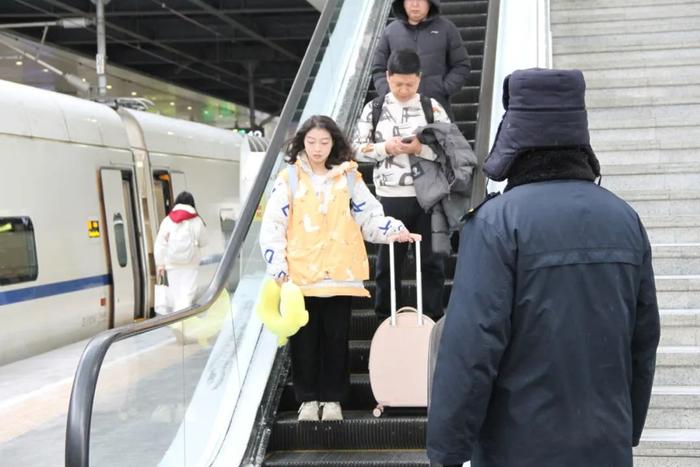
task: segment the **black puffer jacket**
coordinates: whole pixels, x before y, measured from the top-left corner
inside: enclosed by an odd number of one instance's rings
[[[513,170],[510,178],[512,190],[485,203],[466,223],[462,231],[458,260],[434,377],[428,425],[428,454],[431,460],[445,464],[456,464],[471,459],[472,467],[632,467],[632,447],[639,442],[650,398],[659,334],[659,319],[649,241],[637,214],[627,203],[592,182],[593,170],[584,168],[587,155],[582,153],[578,160],[558,161],[554,172],[551,161],[542,160],[540,172]]]
[[[386,76],[387,62],[392,50],[411,49],[416,51],[420,57],[422,76],[419,93],[436,99],[450,113],[449,104],[450,96],[459,91],[465,83],[470,73],[470,65],[469,58],[458,29],[452,22],[440,16],[439,0],[430,0],[431,6],[428,16],[424,21],[415,26],[409,24],[403,5],[403,0],[396,0],[393,4],[393,10],[397,19],[386,27],[373,59],[372,72],[375,87],[380,96],[389,92]]]

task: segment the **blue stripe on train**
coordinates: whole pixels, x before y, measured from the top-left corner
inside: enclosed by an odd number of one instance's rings
[[[111,274],[107,274],[66,281],[30,287],[4,292],[0,292],[0,306],[26,301],[83,290],[100,286],[111,285]],[[222,254],[203,257],[199,265],[204,265],[215,264],[221,261]]]
[[[0,306],[62,294],[108,285],[112,283],[111,275],[107,274],[47,284],[30,287],[4,292],[0,292]]]

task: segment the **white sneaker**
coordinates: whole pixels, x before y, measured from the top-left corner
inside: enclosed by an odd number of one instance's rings
[[[321,402],[322,412],[322,421],[338,421],[343,420],[342,412],[340,404],[337,402]]]
[[[299,409],[298,421],[319,421],[319,405],[318,401],[311,401],[302,403]]]

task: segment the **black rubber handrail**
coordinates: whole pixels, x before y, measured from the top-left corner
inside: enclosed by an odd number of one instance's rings
[[[254,217],[257,208],[287,135],[287,130],[290,126],[324,39],[330,28],[333,15],[337,8],[339,0],[327,0],[319,19],[282,111],[278,124],[249,195],[213,278],[203,295],[198,299],[196,304],[180,312],[135,324],[125,326],[102,332],[89,341],[78,364],[70,398],[66,430],[65,463],[66,467],[89,467],[90,432],[94,400],[99,373],[106,354],[113,343],[175,323],[207,311],[223,291]]]
[[[471,201],[472,208],[476,206],[485,198],[486,190],[486,177],[481,169],[489,149],[490,142],[491,122],[493,109],[492,109],[495,69],[495,64],[497,48],[500,6],[500,0],[489,0],[483,54],[482,69],[474,152],[478,158],[477,172],[474,176]]]

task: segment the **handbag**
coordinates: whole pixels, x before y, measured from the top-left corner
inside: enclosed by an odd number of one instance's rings
[[[167,277],[166,273],[156,275],[156,283],[154,289],[154,312],[158,315],[165,315],[172,312],[172,304],[170,303]]]

